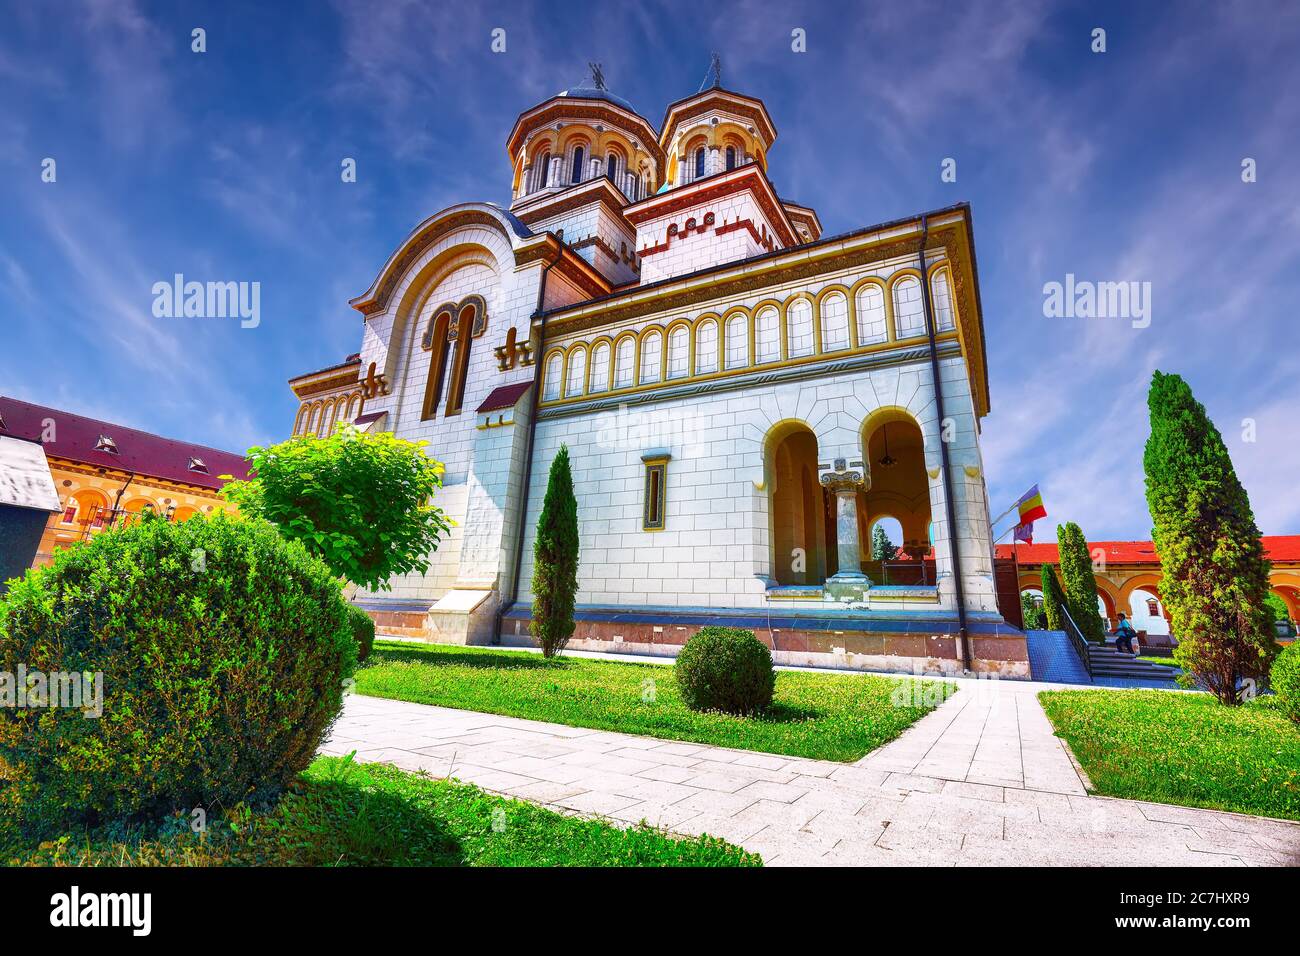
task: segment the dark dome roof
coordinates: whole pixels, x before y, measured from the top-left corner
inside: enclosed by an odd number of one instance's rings
[[[565,90],[556,95],[560,97],[605,100],[639,116],[638,112],[628,101],[605,90],[592,87],[578,87]]]

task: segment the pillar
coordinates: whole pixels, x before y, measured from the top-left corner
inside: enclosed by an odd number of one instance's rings
[[[846,602],[864,601],[872,581],[862,573],[858,512],[859,493],[863,491],[868,483],[861,471],[847,469],[844,459],[836,459],[833,471],[824,472],[820,477],[820,483],[834,493],[836,505],[836,551],[838,563],[837,573],[826,581],[824,590],[827,599]]]

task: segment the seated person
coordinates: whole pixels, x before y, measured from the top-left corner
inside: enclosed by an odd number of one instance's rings
[[[1132,640],[1136,635],[1136,631],[1121,611],[1118,615],[1118,623],[1114,632],[1116,636],[1116,649],[1131,654],[1135,654],[1132,644]]]

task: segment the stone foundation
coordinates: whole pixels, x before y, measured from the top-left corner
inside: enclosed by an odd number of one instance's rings
[[[576,650],[672,657],[702,626],[714,625],[748,628],[772,650],[775,663],[796,666],[836,667],[853,670],[956,675],[964,670],[958,646],[956,618],[915,619],[846,612],[800,614],[796,611],[770,615],[697,613],[581,609],[568,647]],[[1025,635],[1001,620],[984,615],[970,621],[974,671],[1012,679],[1031,679]],[[509,646],[535,646],[528,630],[529,608],[512,608],[503,618],[501,644]]]

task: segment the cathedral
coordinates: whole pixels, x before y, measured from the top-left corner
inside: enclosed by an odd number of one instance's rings
[[[595,69],[590,85],[561,92],[519,114],[505,141],[511,179],[509,206],[471,200],[432,214],[401,240],[366,291],[349,302],[363,319],[359,350],[342,363],[289,381],[300,403],[293,433],[326,433],[339,421],[428,442],[427,453],[445,464],[445,485],[435,500],[457,523],[424,572],[393,579],[391,590],[355,596],[385,633],[447,643],[527,645],[533,539],[552,459],[567,444],[575,482],[581,544],[577,624],[570,648],[668,656],[707,623],[748,627],[771,646],[777,663],[913,672],[1030,677],[1024,634],[1001,616],[979,435],[990,402],[970,207],[963,203],[826,237],[816,210],[778,193],[769,174],[778,130],[762,101],[718,83],[668,106],[658,127],[610,90]],[[888,517],[902,530],[897,554],[872,556],[872,530]]]

